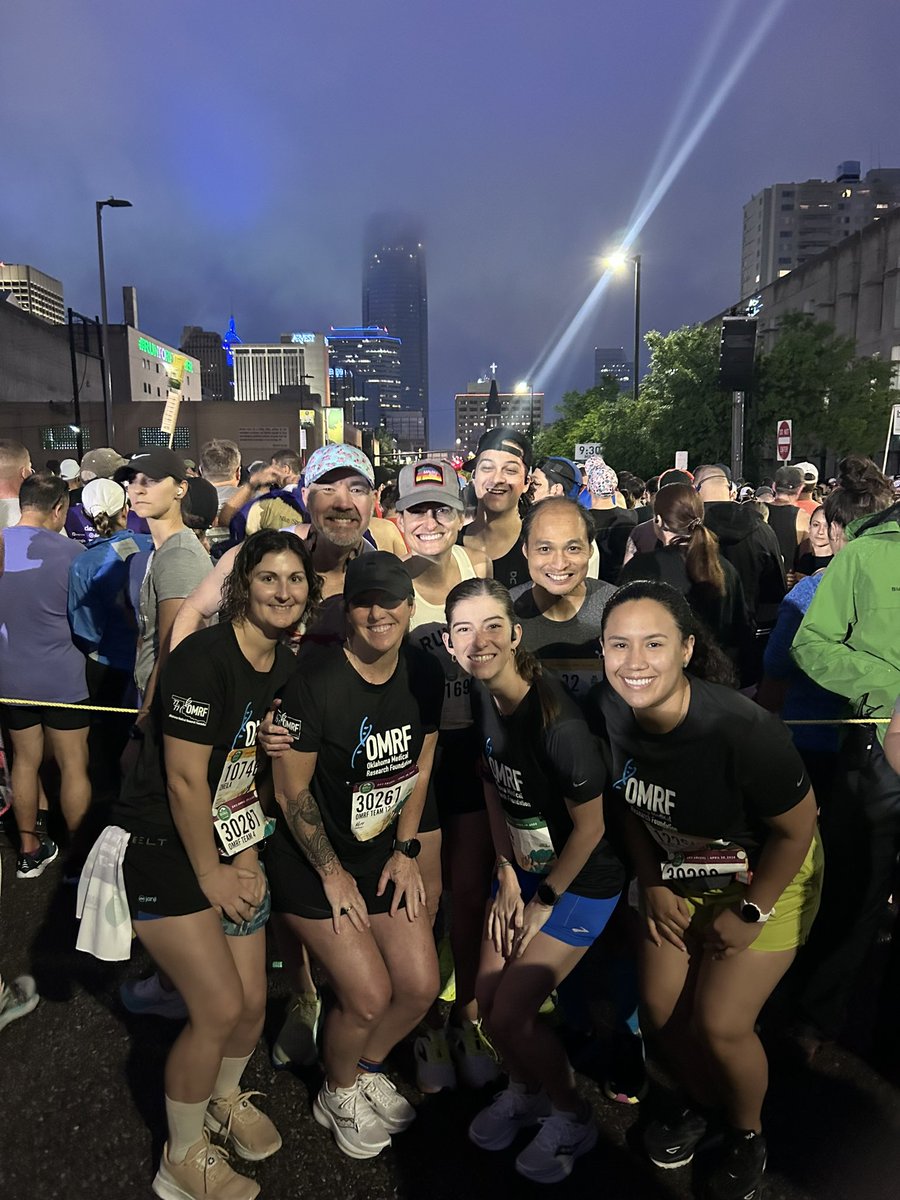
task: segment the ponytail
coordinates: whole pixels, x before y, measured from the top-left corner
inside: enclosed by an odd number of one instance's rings
[[[108,538],[115,530],[115,518],[118,514],[110,514],[104,511],[99,511],[92,514],[85,511],[85,516],[96,531],[100,538]]]
[[[688,576],[693,583],[707,588],[719,596],[724,596],[726,588],[724,571],[720,559],[718,537],[698,519],[688,539],[684,545],[685,563]]]

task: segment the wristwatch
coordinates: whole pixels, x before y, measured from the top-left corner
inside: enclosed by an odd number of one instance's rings
[[[560,897],[554,888],[547,882],[543,882],[538,885],[535,893],[537,900],[543,905],[549,907],[554,907],[557,903]]]
[[[740,911],[739,915],[744,922],[754,924],[767,922],[774,915],[775,911],[774,906],[769,912],[764,912],[755,904],[745,899],[741,903]]]
[[[421,844],[418,839],[414,838],[406,840],[393,840],[392,852],[398,852],[412,859],[416,858],[419,854],[421,849]]]

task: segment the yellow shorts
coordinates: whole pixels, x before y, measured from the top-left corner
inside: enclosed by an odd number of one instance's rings
[[[750,949],[771,952],[795,949],[806,942],[819,907],[824,865],[824,855],[817,830],[801,868],[776,903],[774,915],[760,927],[760,933],[751,945]],[[735,882],[725,888],[691,893],[685,884],[676,884],[672,887],[687,903],[693,916],[687,935],[698,935],[705,930],[723,909],[740,903],[746,893],[746,885]]]

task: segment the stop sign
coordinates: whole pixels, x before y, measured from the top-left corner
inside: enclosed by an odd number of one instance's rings
[[[792,421],[788,419],[778,420],[776,434],[776,453],[779,460],[786,463],[789,459],[791,455],[792,445]]]

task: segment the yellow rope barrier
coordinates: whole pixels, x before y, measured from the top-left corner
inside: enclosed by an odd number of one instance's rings
[[[130,708],[69,703],[13,698],[0,698],[0,705],[4,704],[8,705],[50,708],[73,709],[82,711],[107,713],[128,714],[135,715],[139,710],[135,708]]]

